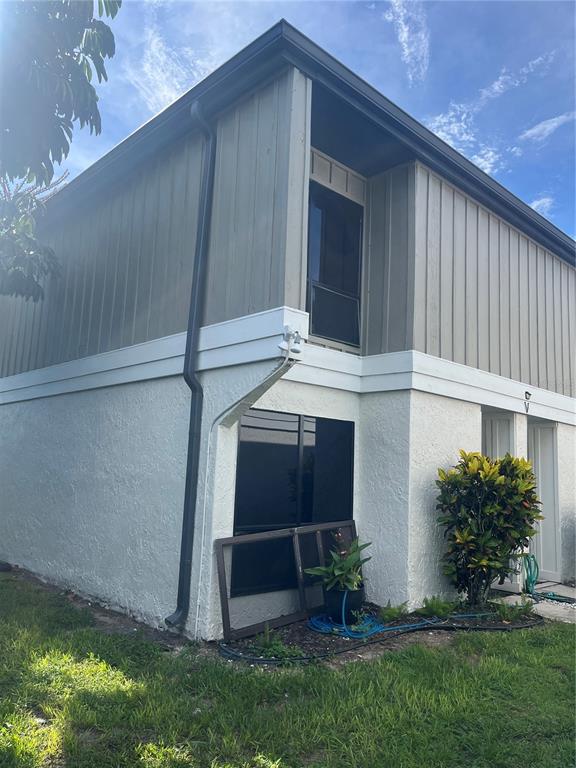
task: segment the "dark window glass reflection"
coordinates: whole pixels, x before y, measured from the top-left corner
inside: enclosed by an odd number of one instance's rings
[[[351,519],[352,513],[354,424],[349,422],[251,409],[241,421],[237,469],[234,535],[240,535],[314,523]],[[291,540],[272,541],[234,547],[232,565],[232,596],[292,587],[296,584]]]

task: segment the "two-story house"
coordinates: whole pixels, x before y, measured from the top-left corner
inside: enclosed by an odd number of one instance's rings
[[[44,234],[58,253],[63,274],[47,283],[43,302],[0,297],[0,558],[159,625],[168,619],[192,636],[217,637],[222,633],[215,540],[354,519],[361,540],[372,542],[372,559],[366,566],[368,597],[378,603],[418,602],[447,588],[438,566],[443,544],[435,513],[437,467],[455,464],[459,449],[526,455],[534,462],[545,516],[533,545],[544,577],[557,581],[574,579],[576,510],[576,278],[574,241],[292,27],[281,21],[71,182],[50,202]],[[290,538],[235,547],[227,578],[231,622],[240,625],[292,610],[294,554]]]

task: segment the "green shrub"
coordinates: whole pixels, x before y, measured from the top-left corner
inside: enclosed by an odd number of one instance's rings
[[[443,569],[460,593],[464,593],[470,605],[477,606],[485,603],[488,589],[496,578],[501,583],[516,570],[516,562],[535,534],[534,523],[542,518],[539,509],[540,503],[536,494],[536,481],[530,464],[527,460],[506,455],[503,459],[494,460],[475,453],[460,452],[460,460],[455,467],[447,471],[439,469],[437,510],[441,513],[437,521],[444,527],[448,547],[443,559]]]
[[[401,618],[407,614],[407,602],[394,606],[388,601],[387,605],[379,609],[378,613],[380,621],[385,624]]]
[[[444,600],[438,596],[433,596],[429,598],[425,597],[423,601],[423,606],[419,609],[415,611],[416,614],[428,617],[444,618],[450,615],[454,610],[457,605],[453,602]]]

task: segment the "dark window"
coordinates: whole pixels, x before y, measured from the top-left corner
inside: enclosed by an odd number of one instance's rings
[[[252,409],[242,418],[238,453],[235,506],[234,536],[308,524],[351,519],[352,513],[354,424],[349,422]],[[291,540],[247,544],[233,549],[231,595],[237,595],[296,587],[296,579]]]
[[[363,210],[361,206],[315,182],[310,182],[308,260],[308,309],[311,319],[311,331],[313,335],[358,346],[360,342],[360,286]]]

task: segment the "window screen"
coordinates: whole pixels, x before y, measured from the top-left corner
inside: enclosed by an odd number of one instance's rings
[[[311,331],[315,335],[357,346],[360,342],[360,281],[363,210],[359,205],[314,182],[310,182],[308,262],[308,310],[311,316]]]
[[[234,536],[320,522],[327,522],[352,519],[354,427],[352,422],[251,409],[242,417],[238,452],[235,507]],[[232,567],[232,595],[236,595],[290,588],[296,584],[292,545],[288,539],[250,544],[234,549]]]

